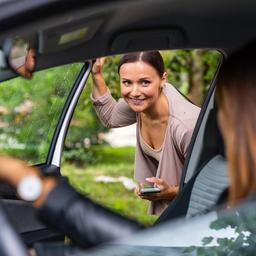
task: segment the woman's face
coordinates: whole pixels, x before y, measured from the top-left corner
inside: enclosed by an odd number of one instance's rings
[[[161,91],[161,87],[163,86],[166,81],[166,75],[165,73],[161,79],[156,69],[150,65],[142,61],[138,61],[136,62],[123,64],[120,68],[120,72],[121,92],[122,96],[133,111],[138,112],[143,112],[149,110],[157,101]]]

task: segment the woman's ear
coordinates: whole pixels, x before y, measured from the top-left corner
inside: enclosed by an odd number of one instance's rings
[[[167,79],[167,72],[164,72],[162,76],[162,85],[164,85],[166,83]]]

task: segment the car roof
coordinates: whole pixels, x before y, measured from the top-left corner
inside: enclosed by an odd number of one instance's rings
[[[19,0],[17,1],[5,1],[0,4],[1,11],[0,16],[1,31],[0,40],[2,44],[7,37],[27,33],[33,34],[37,37],[39,50],[38,69],[95,58],[100,56],[104,56],[134,51],[155,49],[214,48],[221,49],[227,52],[235,49],[255,37],[256,32],[254,24],[255,18],[254,11],[256,7],[256,2],[248,0],[235,2],[230,0],[223,1],[217,0],[170,0],[140,0],[130,1],[118,0],[103,1],[97,0],[86,1],[48,0]],[[84,38],[60,45],[58,39],[73,32],[87,34]]]

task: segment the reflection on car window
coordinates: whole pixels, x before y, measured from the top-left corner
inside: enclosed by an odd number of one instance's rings
[[[256,215],[254,210],[255,208],[255,202],[252,201],[241,204],[238,208],[226,212],[222,212],[217,216],[215,220],[209,222],[209,230],[211,230],[212,234],[208,234],[207,230],[204,230],[203,235],[201,239],[201,246],[191,246],[185,249],[184,252],[194,253],[196,255],[222,255],[226,254],[233,255],[255,255],[255,244],[256,224],[255,226]],[[201,222],[197,220],[197,222]]]
[[[6,154],[18,157],[32,164],[45,163],[47,155],[53,134],[67,96],[83,64],[73,64],[60,67],[53,68],[35,73],[31,80],[26,80],[20,77],[0,83],[0,150],[1,154]]]
[[[134,125],[127,128],[108,129],[104,127],[93,109],[90,97],[92,82],[89,78],[86,89],[82,94],[70,125],[65,143],[62,161],[61,173],[68,176],[73,185],[90,196],[95,200],[128,216],[136,219],[145,224],[151,224],[156,220],[156,216],[147,215],[148,201],[139,199],[135,194],[133,189],[138,185],[133,178],[134,170],[135,140],[136,133]],[[173,85],[196,105],[201,106],[204,100],[221,58],[221,54],[215,50],[184,50],[160,51],[164,60],[169,82]],[[103,76],[114,98],[119,100],[120,96],[120,83],[117,68],[121,56],[113,56],[107,58],[104,68]]]

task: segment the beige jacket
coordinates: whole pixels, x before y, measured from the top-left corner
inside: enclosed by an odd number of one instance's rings
[[[163,93],[167,96],[169,107],[169,116],[167,128],[163,145],[163,151],[159,163],[153,158],[148,156],[142,151],[139,133],[140,122],[139,113],[134,112],[122,98],[117,102],[111,95],[109,91],[105,94],[95,99],[92,98],[93,104],[100,119],[104,125],[111,128],[127,126],[137,122],[137,140],[134,173],[134,178],[139,182],[145,183],[145,178],[155,176],[163,179],[170,185],[179,185],[183,166],[190,141],[200,110],[200,108],[187,101],[172,85],[166,84],[163,89]],[[150,202],[149,213],[152,214],[160,215],[164,209],[168,206],[169,201],[161,200],[161,201]]]

